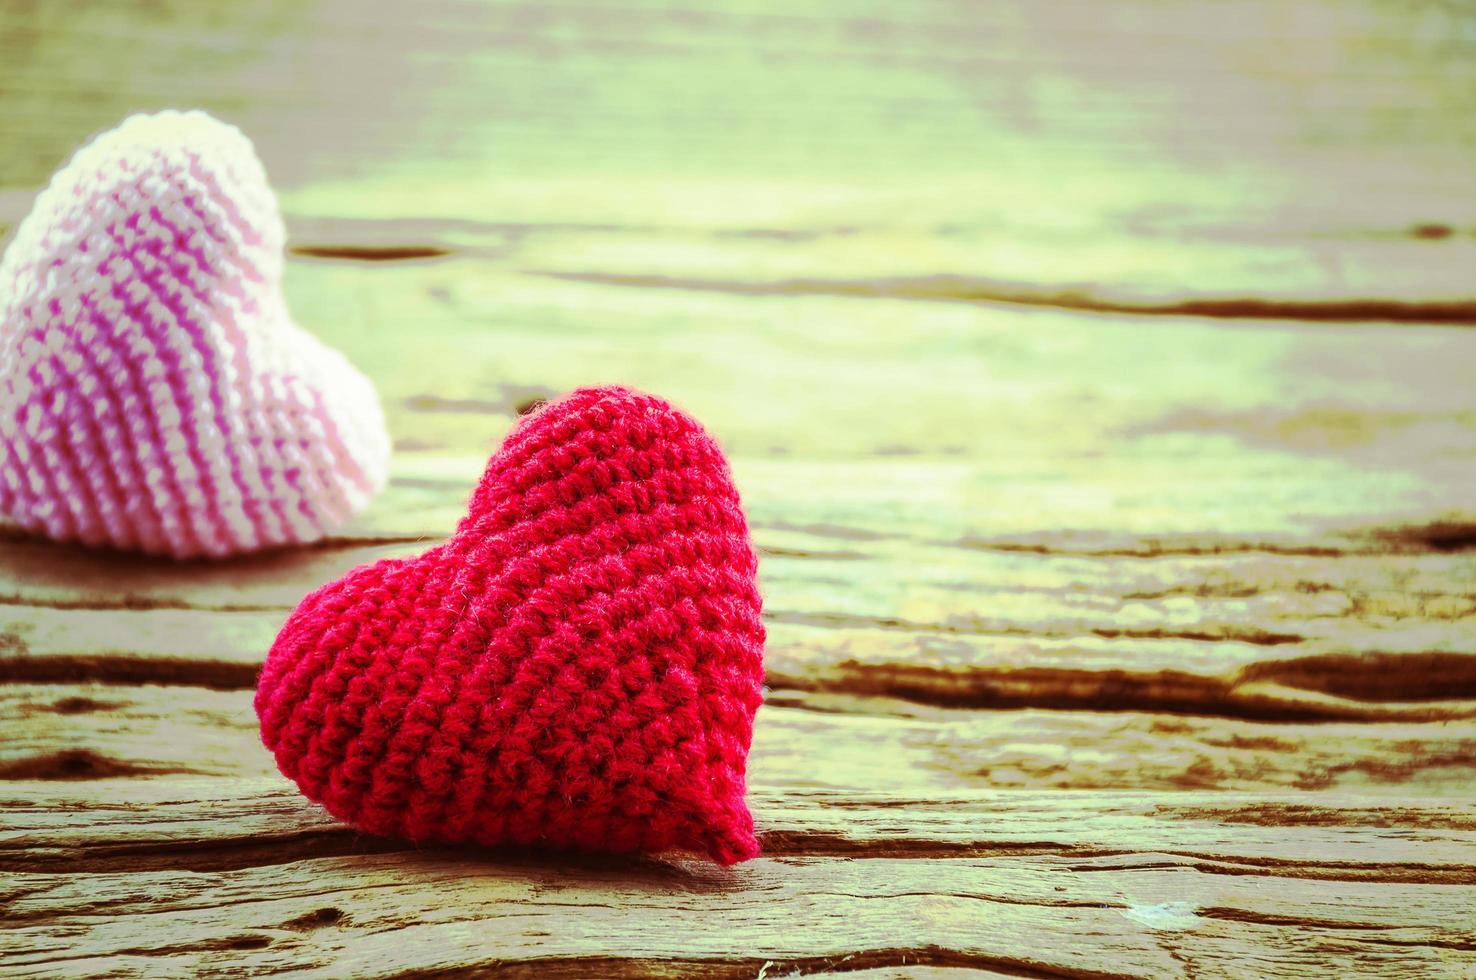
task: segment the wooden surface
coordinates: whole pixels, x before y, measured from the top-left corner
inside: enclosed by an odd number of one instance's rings
[[[323,546],[220,564],[173,565],[3,535],[0,548],[0,972],[9,975],[630,976],[1476,976],[1476,237],[1476,19],[1456,4],[1411,8],[1391,2],[996,3],[507,3],[455,0],[388,6],[282,0],[228,8],[167,0],[133,6],[0,2],[0,225],[12,225],[71,147],[135,109],[199,105],[247,128],[278,184],[292,236],[287,298],[302,323],[349,354],[379,385],[397,447],[390,487],[363,518]],[[256,670],[283,617],[306,591],[368,559],[413,553],[450,531],[490,450],[531,401],[599,380],[628,382],[673,398],[706,422],[729,450],[762,553],[769,691],[750,761],[765,857],[724,872],[681,858],[639,861],[413,847],[348,832],[294,794],[258,743],[250,701]]]

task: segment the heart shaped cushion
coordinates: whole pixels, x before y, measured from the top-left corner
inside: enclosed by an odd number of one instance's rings
[[[284,226],[252,145],[239,131],[199,112],[131,117],[82,149],[38,197],[0,262],[0,509],[25,528],[51,537],[180,557],[216,556],[314,540],[364,506],[384,481],[390,443],[372,385],[342,357],[291,323],[281,291]]]
[[[754,553],[724,455],[697,423],[658,398],[620,388],[581,389],[523,419],[492,458],[453,537],[419,556],[366,565],[307,596],[288,619],[263,667],[255,702],[263,737],[283,773],[340,819],[368,832],[407,838],[618,851],[697,850],[726,865],[757,854],[752,819],[744,801],[745,767],[755,712],[761,700],[763,627]]]

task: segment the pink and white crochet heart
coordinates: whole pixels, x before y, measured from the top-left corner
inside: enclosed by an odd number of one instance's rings
[[[317,539],[364,507],[384,483],[390,447],[383,415],[372,384],[345,359],[291,322],[282,291],[284,229],[276,201],[251,143],[240,131],[199,112],[132,116],[79,151],[39,196],[0,262],[0,509],[25,528],[57,539],[183,557],[227,555]]]

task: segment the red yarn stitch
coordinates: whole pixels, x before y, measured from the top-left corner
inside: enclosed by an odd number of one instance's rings
[[[337,817],[365,831],[414,839],[631,851],[695,850],[727,865],[759,853],[744,795],[746,756],[761,695],[763,630],[754,552],[725,457],[699,424],[657,397],[611,386],[582,389],[522,420],[492,459],[453,537],[418,557],[365,565],[308,595],[289,618],[265,662],[255,701],[263,738],[283,772]]]

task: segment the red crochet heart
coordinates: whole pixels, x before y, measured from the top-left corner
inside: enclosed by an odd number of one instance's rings
[[[620,388],[582,389],[522,420],[491,460],[453,537],[418,557],[365,565],[308,595],[289,618],[265,662],[255,701],[264,740],[285,775],[339,818],[365,831],[413,839],[630,851],[695,850],[729,865],[759,851],[743,793],[754,714],[761,700],[763,630],[755,558],[725,457],[700,425],[659,398]]]

